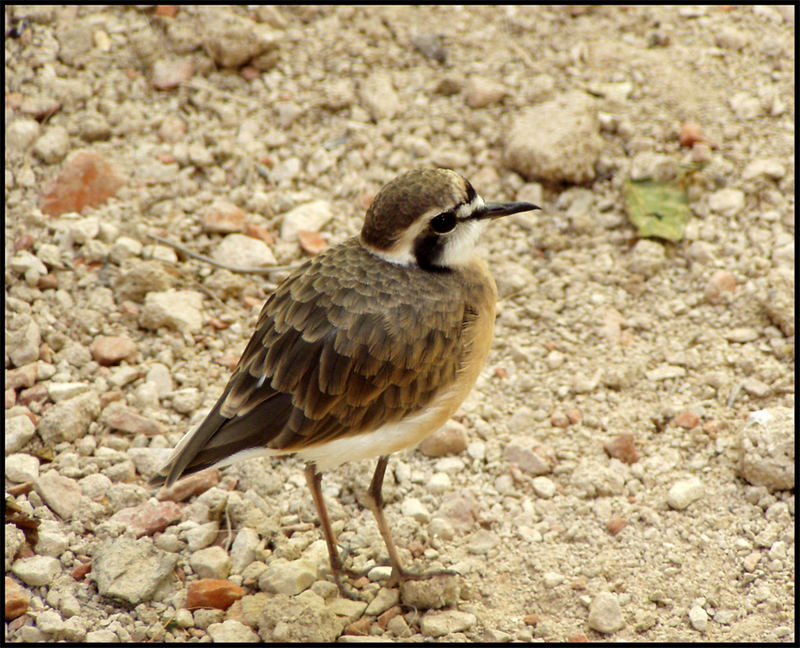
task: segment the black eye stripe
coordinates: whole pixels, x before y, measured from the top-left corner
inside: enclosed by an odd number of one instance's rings
[[[467,203],[472,203],[478,195],[470,182],[466,182]]]

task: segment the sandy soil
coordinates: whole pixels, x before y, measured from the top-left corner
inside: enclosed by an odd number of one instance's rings
[[[205,231],[202,219],[220,198],[243,209],[249,233],[266,237],[279,264],[307,256],[295,240],[282,239],[283,214],[313,200],[326,200],[333,216],[318,228],[331,245],[359,231],[365,205],[383,183],[412,166],[453,166],[488,200],[541,199],[542,212],[495,224],[482,245],[500,289],[496,336],[486,369],[458,415],[470,444],[454,464],[415,451],[391,458],[387,511],[400,545],[417,549],[418,565],[456,566],[464,573],[459,609],[475,616],[467,627],[441,640],[794,641],[794,493],[750,484],[739,475],[740,437],[749,412],[794,404],[793,283],[790,292],[791,332],[768,309],[781,277],[794,272],[794,10],[784,8],[598,7],[434,7],[225,9],[268,29],[275,44],[246,66],[224,66],[203,28],[210,16],[190,7],[163,18],[144,8],[5,8],[6,33],[23,16],[29,23],[6,40],[6,123],[35,118],[40,128],[18,129],[6,148],[6,256],[27,248],[45,262],[57,288],[6,267],[6,330],[20,314],[31,314],[52,354],[40,357],[56,370],[39,384],[84,382],[101,397],[115,390],[130,407],[163,424],[163,435],[125,435],[96,419],[87,429],[99,448],[168,447],[213,404],[249,336],[269,285],[265,277],[227,274],[154,245],[149,233],[169,238],[199,253],[212,254],[224,235]],[[184,593],[180,581],[133,609],[97,593],[95,584],[66,576],[109,532],[102,522],[115,511],[108,502],[76,523],[60,522],[70,547],[60,558],[65,577],[47,586],[24,585],[32,604],[24,620],[5,624],[9,641],[54,640],[66,631],[38,620],[50,609],[77,635],[111,627],[120,640],[207,638],[206,628],[169,625]],[[503,164],[505,136],[520,110],[577,88],[596,98],[603,142],[594,180],[580,187],[523,178]],[[625,215],[621,187],[643,152],[672,163],[709,162],[689,183],[692,217],[683,241],[639,246]],[[102,225],[84,244],[60,236],[71,216],[45,217],[39,210],[45,187],[77,148],[100,152],[127,180],[115,198],[83,213]],[[145,300],[118,293],[118,278],[132,259],[157,259],[169,272],[173,286],[202,294],[203,328],[194,334],[142,327],[137,315]],[[366,464],[344,466],[324,479],[337,529],[358,566],[371,565],[384,552],[374,522],[355,497],[373,468]],[[225,469],[261,493],[284,522],[315,520],[300,465],[290,460]],[[73,343],[86,348],[98,335],[125,335],[136,343],[135,378],[118,384],[110,370],[67,354]],[[479,523],[450,537],[435,536],[429,523],[448,496],[474,494]],[[18,451],[79,480],[93,468],[66,469],[79,441],[44,444],[37,434]],[[536,478],[509,461],[508,447],[516,444],[549,458],[551,471]],[[176,394],[152,400],[143,384],[154,362],[168,365]],[[639,459],[633,465],[608,456],[603,445],[623,434],[632,434]],[[426,57],[411,41],[421,33],[438,34],[445,62]],[[696,477],[700,484],[683,510],[668,504],[670,490]],[[711,146],[680,147],[681,125],[698,123]],[[15,498],[43,519],[58,520],[33,492]],[[469,94],[497,90],[502,96],[478,108],[468,104]],[[369,88],[384,70],[397,98]],[[721,272],[730,273],[736,288],[713,296]],[[129,476],[139,502],[151,496],[139,474]],[[408,498],[417,498],[425,511],[409,518],[401,512]],[[49,242],[71,266],[48,263]],[[308,545],[320,537],[315,528],[293,534]],[[68,592],[81,603],[78,614],[63,611]],[[419,623],[407,616],[411,640],[422,640]],[[183,543],[179,570],[194,579]],[[36,421],[51,405],[48,399],[29,410]],[[613,593],[611,610],[599,610],[603,592]],[[7,395],[7,409],[28,408]],[[750,165],[763,160],[767,171],[759,174]]]

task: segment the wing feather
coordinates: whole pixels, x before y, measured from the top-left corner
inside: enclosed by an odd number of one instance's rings
[[[376,263],[354,238],[321,254],[286,279],[264,305],[256,329],[220,399],[195,432],[179,445],[165,470],[169,484],[182,474],[206,468],[242,450],[259,447],[291,451],[327,440],[371,430],[420,409],[453,381],[463,360],[459,352],[470,295],[462,294],[458,280],[388,263],[381,273],[366,274],[358,269]]]

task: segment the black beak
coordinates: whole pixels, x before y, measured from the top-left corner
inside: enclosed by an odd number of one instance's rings
[[[483,208],[473,213],[473,218],[481,219],[490,218],[492,219],[521,212],[541,209],[537,205],[525,202],[512,202],[508,203],[486,203]]]

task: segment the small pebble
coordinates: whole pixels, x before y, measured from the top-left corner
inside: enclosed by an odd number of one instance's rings
[[[667,495],[667,502],[670,507],[677,510],[682,510],[686,508],[693,502],[703,497],[706,493],[706,489],[702,482],[696,478],[687,479],[676,482],[670,489]]]
[[[621,629],[625,624],[622,612],[617,596],[609,592],[600,592],[591,602],[588,619],[589,627],[602,633],[609,634]]]
[[[558,490],[555,483],[547,477],[543,476],[537,476],[532,481],[532,486],[535,493],[540,497],[547,499],[552,498]]]
[[[702,607],[694,606],[688,612],[689,619],[691,624],[694,629],[700,632],[704,632],[708,627],[708,615]]]

